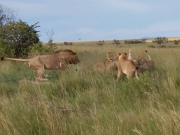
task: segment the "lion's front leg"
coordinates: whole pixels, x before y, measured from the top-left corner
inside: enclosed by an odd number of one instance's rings
[[[36,69],[37,75],[37,79],[42,80],[48,80],[44,78],[44,67],[38,67],[40,68]]]
[[[119,69],[118,68],[117,78],[117,82],[120,77],[122,71]]]
[[[62,62],[60,62],[60,69],[63,70],[67,69],[68,67],[68,65],[66,63]]]

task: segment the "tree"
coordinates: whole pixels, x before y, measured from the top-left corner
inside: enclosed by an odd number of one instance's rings
[[[178,45],[178,41],[176,40],[174,40],[174,44],[177,46]]]
[[[164,37],[158,37],[152,42],[159,44],[160,45],[168,42],[168,38]]]
[[[12,56],[13,57],[27,57],[30,50],[33,45],[39,42],[39,38],[38,31],[35,30],[35,29],[40,26],[37,26],[38,23],[36,23],[32,25],[29,26],[28,24],[20,20],[16,22],[14,21],[7,23],[9,24],[1,25],[0,30],[0,40],[4,43],[8,45],[4,46],[1,43],[0,46],[4,48],[4,53]]]
[[[142,43],[146,43],[146,40],[148,39],[142,39]]]
[[[4,25],[10,22],[10,21],[14,21],[15,19],[14,11],[10,9],[5,7],[0,4],[0,25]]]
[[[100,46],[104,45],[104,40],[101,41],[100,39],[99,42],[95,43],[98,44]]]
[[[52,29],[51,32],[49,31],[46,33],[49,38],[47,45],[49,49],[49,52],[53,52],[54,53],[56,51],[57,47],[55,43],[53,43],[53,38],[54,32]]]
[[[112,44],[114,44],[119,45],[120,43],[120,41],[115,39],[114,39]]]

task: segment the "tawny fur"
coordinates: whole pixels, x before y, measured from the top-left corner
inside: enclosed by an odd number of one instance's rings
[[[137,60],[133,60],[137,65],[139,68],[139,72],[144,71],[150,70],[154,69],[154,62],[151,58],[150,55],[149,55],[147,50],[144,51],[146,52],[149,59],[150,60],[146,60],[143,56],[139,56]],[[131,50],[129,50],[128,59],[132,60],[131,54]]]
[[[7,57],[3,58],[7,60],[17,61],[28,62],[29,66],[36,70],[37,74],[37,78],[39,79],[43,79],[44,77],[44,71],[45,69],[48,70],[66,69],[68,64],[78,64],[76,63],[80,62],[76,54],[72,51],[67,49],[68,50],[61,50],[58,52],[54,54],[48,55],[39,55],[29,59],[23,59],[9,58],[5,58]],[[2,61],[2,58],[1,59]]]
[[[118,70],[117,77],[117,81],[120,77],[121,73],[122,73],[126,74],[127,78],[129,78],[133,75],[135,75],[136,78],[139,79],[138,76],[138,69],[134,61],[133,60],[129,60],[126,53],[120,54],[122,53],[118,53],[119,59],[116,60],[116,62]]]
[[[108,70],[117,70],[117,68],[114,57],[114,53],[112,52],[108,52],[106,55],[107,59],[105,61],[99,62],[96,63],[93,68],[95,68],[93,69],[97,71]]]
[[[147,53],[149,60],[146,60],[143,56],[139,56],[137,60],[137,62],[139,69],[146,70],[144,71],[149,70],[147,71],[154,69],[154,62],[151,58],[147,51],[147,50],[144,51]]]

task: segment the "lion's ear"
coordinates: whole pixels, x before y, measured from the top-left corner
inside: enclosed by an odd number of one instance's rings
[[[127,55],[127,53],[123,53],[126,55]]]
[[[122,55],[120,54],[122,53],[117,53],[118,56]]]
[[[138,63],[141,64],[147,63],[146,62],[146,60],[144,59],[138,59]]]

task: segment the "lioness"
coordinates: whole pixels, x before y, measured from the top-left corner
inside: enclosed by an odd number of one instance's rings
[[[138,76],[138,71],[137,73],[138,68],[136,64],[133,60],[129,60],[127,56],[127,53],[118,53],[118,59],[116,60],[117,68],[118,68],[117,79],[118,80],[121,74],[122,73],[126,74],[128,79],[133,75],[135,75],[136,78],[139,79]]]
[[[105,61],[101,62],[97,62],[94,66],[94,68],[93,66],[94,70],[99,71],[101,71],[105,69],[108,70],[117,70],[117,68],[114,57],[114,53],[112,52],[108,52],[106,55],[107,59]]]
[[[151,58],[150,55],[149,55],[147,50],[144,51],[146,52],[149,59],[150,60],[146,60],[143,56],[139,56],[137,60],[133,60],[134,61],[135,61],[140,70],[140,71],[144,71],[154,69],[154,62]],[[129,50],[129,52],[128,59],[132,60],[132,59],[131,54],[131,50]]]
[[[151,58],[150,55],[149,55],[147,50],[144,51],[147,53],[149,60],[147,60],[147,64],[149,69],[154,69],[155,67],[154,66],[154,62]]]
[[[61,50],[55,53],[56,54],[46,55],[39,55],[32,58],[26,59],[6,58],[8,57],[1,58],[1,60],[5,59],[8,60],[17,61],[28,62],[29,66],[35,69],[37,73],[37,78],[39,79],[43,79],[44,77],[44,71],[45,69],[50,70],[62,69],[66,69],[68,64],[78,64],[76,63],[80,62],[76,54],[76,53],[71,50],[65,49],[67,50]]]

